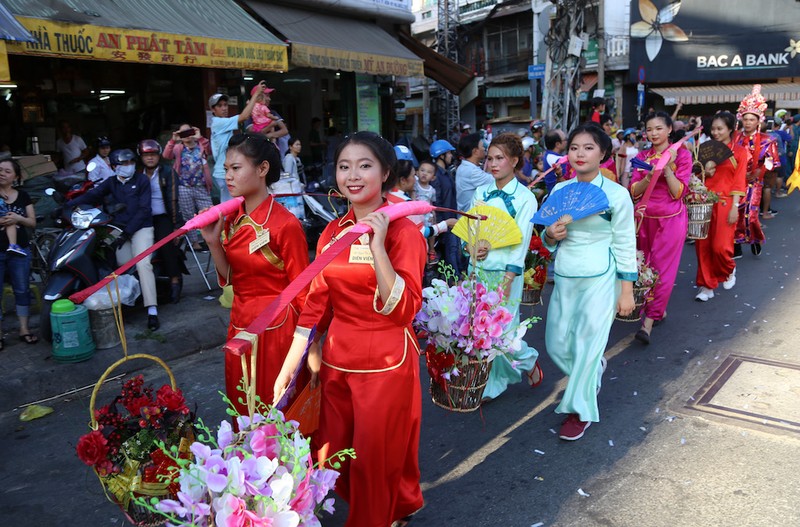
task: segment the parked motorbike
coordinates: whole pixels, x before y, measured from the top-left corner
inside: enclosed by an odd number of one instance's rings
[[[112,224],[112,216],[98,208],[83,209],[79,207],[72,212],[69,219],[70,226],[59,235],[50,250],[47,261],[49,276],[44,286],[40,328],[42,337],[48,341],[52,341],[52,333],[50,321],[51,306],[54,301],[64,298],[97,282],[117,268],[113,244],[122,233],[122,229]]]

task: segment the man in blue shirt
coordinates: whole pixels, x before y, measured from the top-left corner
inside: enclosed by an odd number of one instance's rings
[[[549,170],[565,153],[567,143],[567,139],[565,133],[559,129],[555,129],[548,132],[544,137],[546,151],[544,155],[543,164],[544,171]],[[561,174],[560,165],[556,167],[557,168],[545,176],[545,182],[548,194],[551,192]]]
[[[214,168],[212,176],[219,189],[221,202],[227,201],[231,199],[225,180],[224,163],[229,141],[235,131],[239,130],[239,125],[249,118],[257,99],[253,96],[239,115],[228,117],[228,95],[217,93],[210,97],[208,103],[213,115],[211,125],[211,147],[214,160]],[[266,87],[263,80],[258,83],[262,89]]]
[[[479,133],[472,133],[461,138],[458,145],[458,151],[463,159],[456,171],[456,198],[458,210],[467,211],[472,201],[474,193],[477,187],[491,183],[495,180],[492,175],[482,170],[481,165],[485,157],[486,152],[483,141]]]

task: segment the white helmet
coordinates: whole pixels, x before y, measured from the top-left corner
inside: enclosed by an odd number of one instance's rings
[[[523,150],[527,150],[532,147],[536,144],[536,141],[531,137],[527,137],[522,138],[522,142]]]

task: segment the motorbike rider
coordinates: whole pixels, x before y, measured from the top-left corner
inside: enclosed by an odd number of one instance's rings
[[[182,224],[178,203],[178,179],[170,167],[161,165],[162,146],[154,139],[145,139],[138,144],[137,151],[143,166],[143,171],[151,186],[151,208],[153,217],[154,239],[157,242],[173,232],[178,225]],[[171,284],[170,291],[170,301],[174,304],[179,302],[182,289],[182,273],[186,272],[183,255],[178,248],[178,239],[159,248],[157,253],[162,263],[164,273],[170,277]]]
[[[65,207],[70,208],[83,204],[98,206],[104,203],[105,198],[108,207],[125,206],[114,215],[114,223],[122,229],[122,234],[114,241],[117,263],[121,265],[153,245],[154,241],[154,234],[151,204],[151,185],[144,173],[136,172],[136,156],[129,148],[111,151],[110,160],[115,176],[107,179],[86,193],[65,203]],[[151,262],[151,254],[136,264],[144,303],[148,312],[147,328],[153,332],[161,326],[158,319],[155,277]]]
[[[106,136],[101,136],[96,139],[95,146],[97,154],[87,165],[88,173],[88,178],[96,185],[114,175],[114,171],[111,167],[109,157],[111,150],[111,141]]]

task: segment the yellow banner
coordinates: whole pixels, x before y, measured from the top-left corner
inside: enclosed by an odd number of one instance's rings
[[[418,77],[423,77],[423,61],[418,59],[409,59],[329,48],[302,44],[292,44],[292,65],[339,70],[376,75],[388,75]]]
[[[38,41],[31,43],[7,43],[8,54],[13,54],[76,58],[80,59],[232,69],[247,69],[269,71],[284,71],[288,70],[287,47],[279,45],[227,40],[149,31],[88,25],[78,25],[27,17],[16,18]]]
[[[4,40],[0,40],[0,82],[6,82],[11,81],[10,71],[8,62],[6,46]]]

